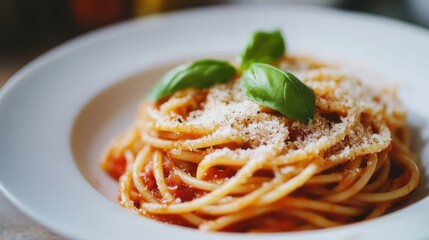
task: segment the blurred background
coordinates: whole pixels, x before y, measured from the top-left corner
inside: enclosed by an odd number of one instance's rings
[[[67,40],[91,30],[124,20],[183,9],[226,4],[242,4],[277,2],[293,2],[303,4],[321,5],[346,10],[376,14],[398,19],[429,28],[429,0],[131,0],[130,0],[0,0],[0,88],[8,78],[21,67],[38,55]]]
[[[145,16],[184,9],[225,4],[242,4],[277,2],[291,2],[305,4],[321,5],[346,10],[376,14],[398,19],[429,28],[429,0],[0,0],[0,88],[7,79],[21,67],[38,55],[67,40],[91,30],[124,20]]]

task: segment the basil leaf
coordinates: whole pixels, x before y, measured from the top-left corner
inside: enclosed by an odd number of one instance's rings
[[[192,87],[200,88],[200,89],[209,87],[218,83],[227,83],[236,73],[236,69],[231,65],[228,62],[208,59],[206,59],[179,66],[170,71],[162,77],[161,81],[158,84],[150,93],[148,97],[152,100],[158,100],[163,97],[185,88]]]
[[[286,71],[277,68],[267,64],[257,63],[253,63],[245,73],[241,81],[246,94],[249,98],[262,105],[269,107],[278,111],[287,117],[306,123],[314,117],[315,105],[315,96],[313,90],[307,86],[292,74]]]
[[[244,50],[242,51],[240,56],[241,66],[242,69],[247,69],[253,62],[269,63],[285,54],[285,45],[284,40],[280,31],[277,30],[272,32],[265,32],[259,31],[254,33],[251,38],[248,42]]]

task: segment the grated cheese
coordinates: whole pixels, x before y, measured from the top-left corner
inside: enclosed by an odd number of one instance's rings
[[[263,147],[270,147],[286,153],[303,151],[304,147],[311,150],[315,154],[319,154],[318,144],[328,144],[338,135],[343,132],[348,124],[356,120],[355,115],[362,121],[369,121],[373,118],[382,118],[383,114],[390,116],[402,116],[403,114],[392,91],[388,94],[379,95],[372,89],[363,85],[361,79],[338,67],[309,61],[285,60],[279,65],[293,73],[315,91],[316,99],[316,106],[332,106],[331,112],[323,113],[316,108],[314,119],[307,124],[292,120],[279,114],[264,111],[264,107],[248,99],[244,94],[241,88],[239,79],[214,86],[209,89],[205,100],[199,108],[190,112],[184,119],[180,116],[180,123],[196,126],[211,126],[215,132],[210,136],[232,137],[244,143],[245,149],[240,148],[235,150],[225,148],[216,150],[206,156],[206,158],[220,154],[228,154],[234,160],[234,154],[253,154],[267,150]],[[340,150],[344,156],[348,154],[352,145],[367,146],[375,142],[379,142],[390,138],[390,136],[381,136],[376,132],[372,132],[365,128],[365,124],[357,124],[345,135],[340,143],[328,150],[330,154]],[[177,120],[178,116],[170,116],[170,124],[175,125],[179,124]],[[331,120],[326,114],[336,115],[338,121]],[[378,113],[373,116],[364,116],[365,112]]]

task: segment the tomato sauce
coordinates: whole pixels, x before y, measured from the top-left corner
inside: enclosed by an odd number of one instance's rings
[[[126,166],[126,160],[124,156],[120,155],[120,156],[110,158],[109,160],[105,162],[103,166],[107,173],[112,177],[117,180],[119,179],[121,175],[125,172]]]
[[[163,164],[163,170],[165,181],[169,191],[175,198],[180,199],[181,202],[190,201],[194,199],[203,194],[203,191],[193,188],[184,183],[180,178],[180,177],[173,172],[175,165],[169,157],[165,157]],[[162,197],[158,189],[158,188],[153,171],[153,163],[149,162],[145,167],[144,171],[141,175],[143,182],[147,188],[158,200],[162,200]],[[182,169],[187,172],[191,171],[195,172],[195,167],[188,166],[189,169]],[[181,167],[186,167],[187,165],[182,164]]]
[[[161,200],[163,198],[162,197],[158,189],[157,185],[153,171],[153,163],[151,162],[149,162],[145,167],[142,173],[141,174],[141,178],[143,182],[146,187],[157,199]]]

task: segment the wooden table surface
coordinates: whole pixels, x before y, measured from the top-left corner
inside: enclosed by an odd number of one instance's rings
[[[0,193],[0,240],[25,240],[29,239],[36,240],[52,240],[63,239],[56,235],[49,230],[34,221],[22,213],[14,206],[6,198],[3,193]]]

